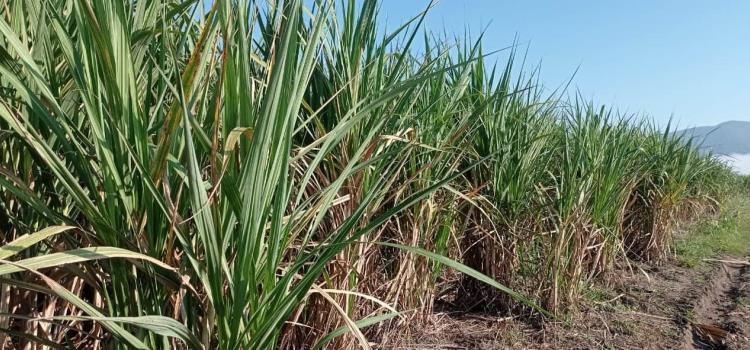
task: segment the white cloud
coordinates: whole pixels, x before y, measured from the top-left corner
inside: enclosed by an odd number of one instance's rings
[[[733,166],[735,170],[742,174],[750,175],[750,154],[734,154],[727,156],[721,156],[721,158],[726,160],[729,164]]]

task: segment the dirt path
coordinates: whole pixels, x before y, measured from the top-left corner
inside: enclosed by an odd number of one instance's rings
[[[615,277],[599,288],[599,300],[592,300],[582,306],[583,314],[573,321],[573,326],[548,327],[539,347],[570,349],[750,349],[750,266],[728,261],[748,261],[745,257],[725,257],[726,262],[711,261],[698,268],[689,268],[670,263],[659,266],[640,265],[635,267],[643,273],[621,278]],[[534,349],[534,344],[523,344]]]
[[[717,348],[750,349],[748,322],[748,309],[746,304],[750,297],[748,286],[750,279],[750,267],[743,263],[715,262],[719,267],[714,267],[711,280],[704,285],[696,284],[696,288],[682,300],[682,305],[688,306],[681,315],[684,319],[683,343],[682,349],[712,349]]]
[[[750,349],[750,266],[710,261],[698,268],[690,268],[671,263],[655,266],[644,264],[634,266],[632,271],[615,271],[592,289],[584,299],[572,319],[560,323],[548,322],[539,328],[519,320],[498,315],[463,315],[436,314],[433,321],[420,329],[410,329],[407,334],[399,335],[383,348],[394,349],[674,349]],[[727,257],[726,260],[748,260],[740,257]]]

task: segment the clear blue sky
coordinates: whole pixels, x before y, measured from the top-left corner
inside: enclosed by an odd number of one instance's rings
[[[460,33],[467,28],[476,35],[489,25],[485,38],[485,49],[498,49],[511,45],[517,34],[521,44],[529,44],[529,61],[541,64],[542,80],[548,87],[557,87],[566,82],[580,65],[573,83],[584,96],[618,108],[622,111],[646,113],[664,124],[672,114],[681,127],[716,124],[728,120],[750,120],[750,0],[640,0],[626,1],[604,0],[441,0],[431,12],[426,23],[427,29]],[[382,0],[381,14],[392,26],[418,13],[428,4],[428,0]]]

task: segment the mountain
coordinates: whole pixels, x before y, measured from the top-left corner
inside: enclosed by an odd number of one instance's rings
[[[719,155],[735,168],[738,173],[745,174],[750,174],[750,122],[746,121],[728,121],[715,126],[696,127],[676,132],[687,137],[693,137],[695,141],[703,150],[710,151]]]
[[[715,126],[706,126],[687,129],[677,132],[689,137],[694,137],[695,142],[703,149],[713,151],[713,153],[721,155],[732,155],[737,154],[741,155],[750,154],[750,121],[728,121]]]

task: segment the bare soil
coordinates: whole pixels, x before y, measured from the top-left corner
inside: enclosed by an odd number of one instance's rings
[[[750,266],[738,263],[713,261],[696,268],[683,267],[674,262],[658,266],[642,264],[612,272],[589,290],[570,318],[564,321],[533,325],[526,321],[498,315],[435,313],[425,325],[401,330],[389,338],[382,348],[393,349],[654,349],[750,349]],[[722,260],[747,262],[747,258],[727,257]]]

